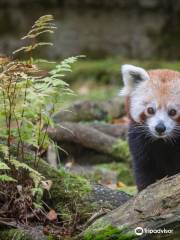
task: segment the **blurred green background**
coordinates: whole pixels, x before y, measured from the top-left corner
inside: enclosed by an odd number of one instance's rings
[[[24,44],[19,40],[29,29],[35,20],[41,16],[47,14],[53,14],[57,28],[54,35],[52,35],[50,40],[54,43],[54,47],[43,48],[34,54],[42,58],[46,58],[59,61],[65,57],[80,55],[86,55],[86,58],[82,59],[74,65],[73,72],[66,79],[71,85],[81,99],[87,98],[104,99],[112,96],[118,92],[121,85],[120,78],[120,66],[125,63],[131,63],[148,69],[159,68],[168,68],[180,70],[180,37],[180,2],[177,0],[131,0],[129,1],[121,0],[29,0],[0,0],[0,55],[10,55],[10,53]],[[77,99],[77,96],[72,99]]]

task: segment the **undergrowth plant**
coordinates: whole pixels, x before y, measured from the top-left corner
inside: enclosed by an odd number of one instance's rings
[[[24,173],[33,180],[35,188],[38,188],[41,184],[43,177],[38,171],[38,161],[39,157],[44,150],[46,150],[51,141],[48,136],[47,131],[48,127],[54,124],[51,117],[54,112],[55,107],[65,94],[73,94],[67,83],[62,80],[65,74],[71,71],[71,64],[75,62],[79,57],[71,57],[56,64],[53,63],[54,68],[49,71],[39,68],[39,62],[52,64],[46,60],[42,59],[37,61],[33,57],[34,50],[35,50],[39,47],[52,45],[52,42],[43,42],[38,40],[45,34],[52,34],[56,28],[53,22],[53,16],[47,15],[39,18],[32,27],[31,30],[21,39],[27,41],[27,45],[23,46],[19,49],[13,52],[14,55],[19,52],[24,55],[24,60],[20,60],[13,57],[1,57],[0,60],[0,142],[0,182],[10,181],[14,181],[18,184],[22,182]],[[34,169],[27,165],[24,161],[26,151],[30,147],[34,151]]]

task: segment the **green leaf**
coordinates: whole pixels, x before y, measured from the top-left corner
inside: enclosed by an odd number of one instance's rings
[[[10,169],[7,164],[3,163],[5,162],[0,161],[0,170],[9,170]]]
[[[9,151],[9,150],[8,146],[4,145],[5,144],[0,144],[0,152],[2,152],[6,157],[8,155]]]
[[[0,175],[0,182],[8,182],[13,181],[13,182],[17,181],[13,178],[9,176],[4,174],[5,175]]]
[[[22,162],[16,160],[16,159],[12,159],[11,158],[10,163],[14,165],[14,166],[18,171],[21,168],[29,171],[33,181],[34,181],[36,187],[39,184],[42,179],[44,179],[44,176],[43,176],[37,171],[32,168],[26,164]]]

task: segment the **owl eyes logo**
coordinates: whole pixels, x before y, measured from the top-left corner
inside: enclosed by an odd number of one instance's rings
[[[136,227],[134,231],[135,231],[135,234],[139,236],[143,234],[143,228],[141,227]]]

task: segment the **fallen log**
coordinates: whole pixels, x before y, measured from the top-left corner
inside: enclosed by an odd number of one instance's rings
[[[85,230],[81,236],[83,240],[110,239],[138,239],[148,239],[146,240],[155,239],[166,239],[171,240],[180,239],[180,174],[167,178],[165,178],[149,186],[141,192],[122,205],[118,208],[112,211],[103,217],[94,222],[90,227]],[[138,235],[134,232],[137,227],[143,228],[139,230],[140,234]],[[156,232],[159,230],[156,234],[152,234],[148,233],[148,229]],[[164,229],[168,231],[163,232]]]
[[[112,156],[114,158],[118,159],[122,161],[126,161],[129,160],[130,156],[127,142],[119,138],[114,137],[102,132],[103,131],[99,131],[97,125],[96,124],[96,128],[90,125],[81,123],[63,122],[58,126],[60,127],[52,128],[48,128],[48,133],[49,135],[54,141],[59,142],[68,142],[75,143],[87,148],[95,150],[98,152]],[[119,133],[120,134],[125,135],[128,129],[123,127]],[[115,128],[121,128],[120,124],[118,127]]]
[[[75,122],[84,121],[104,120],[108,120],[110,118],[117,118],[121,117],[125,115],[124,104],[124,102],[122,98],[118,97],[111,100],[103,102],[94,102],[86,100],[87,101],[80,101],[73,104],[73,105],[66,109],[61,110],[61,111],[53,116],[54,122],[59,123],[65,121]]]
[[[108,135],[116,138],[127,139],[128,128],[128,124],[115,124],[101,123],[97,123],[91,122],[93,123],[89,123],[89,127],[90,126]]]
[[[81,146],[80,144],[71,142],[58,142],[59,146],[63,149],[59,153],[61,160],[61,162],[65,163],[69,162],[76,163],[84,165],[91,165],[105,163],[111,163],[114,161],[119,161],[119,159],[116,159],[110,155],[102,153],[103,152],[98,152],[95,150]],[[51,165],[56,167],[56,165],[53,165],[51,159],[52,161],[52,156],[48,155],[46,158]],[[58,162],[57,155],[56,157],[56,161]],[[49,148],[48,151],[49,153]]]

